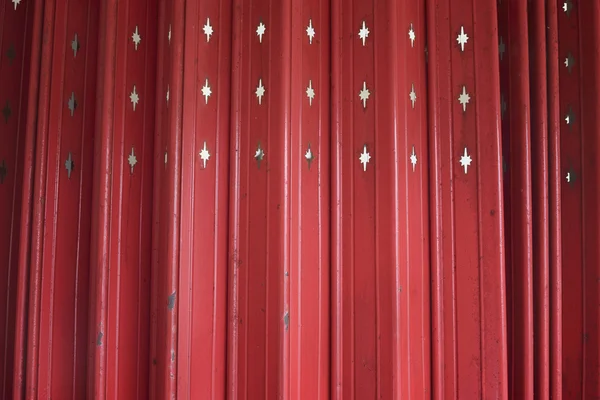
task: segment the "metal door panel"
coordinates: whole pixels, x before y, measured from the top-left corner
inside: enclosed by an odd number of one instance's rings
[[[461,6],[462,13],[452,13],[449,1],[429,1],[428,6],[430,101],[430,154],[433,222],[431,235],[438,239],[432,242],[432,268],[434,293],[433,306],[437,311],[433,320],[434,344],[434,398],[507,398],[506,324],[503,240],[503,208],[501,178],[499,59],[495,1],[452,3],[452,8]],[[459,40],[463,31],[469,37],[463,49]]]
[[[104,12],[101,17],[100,43],[102,54],[98,91],[101,99],[96,116],[95,179],[93,213],[95,217],[92,243],[95,248],[91,258],[93,274],[90,283],[93,287],[90,310],[90,359],[95,361],[88,375],[88,396],[115,398],[148,398],[149,339],[150,241],[151,237],[153,149],[155,64],[148,61],[155,59],[156,39],[154,28],[156,13],[156,2],[130,2],[104,3]],[[110,23],[111,19],[125,22],[120,24]]]
[[[297,399],[329,399],[330,339],[330,178],[331,165],[330,146],[330,12],[331,2],[327,0],[298,0],[291,2],[291,18],[290,33],[291,57],[289,65],[291,79],[289,96],[290,112],[290,127],[288,141],[289,154],[288,175],[291,180],[287,190],[289,201],[289,264],[283,274],[284,290],[284,382],[284,398]]]
[[[93,17],[97,10],[92,3],[81,3],[46,4],[46,13],[54,13],[54,21],[48,21],[44,28],[53,33],[47,40],[53,41],[49,95],[44,112],[48,113],[47,126],[38,128],[38,135],[47,137],[46,147],[40,147],[39,158],[46,158],[47,168],[43,176],[44,183],[41,188],[43,220],[42,230],[43,240],[40,244],[40,262],[31,279],[37,289],[30,292],[29,327],[37,325],[39,330],[30,332],[27,352],[30,364],[27,379],[27,396],[40,398],[61,397],[81,397],[85,394],[88,305],[88,280],[90,249],[91,209],[94,118],[95,98],[95,80],[96,62],[97,20]],[[76,53],[71,47],[77,33],[77,42],[81,46]]]
[[[183,77],[184,82],[183,97],[181,183],[181,210],[179,274],[177,372],[177,397],[182,399],[211,398],[225,398],[226,356],[228,239],[227,235],[228,221],[229,124],[231,45],[231,0],[211,2],[187,2],[185,13],[185,33]]]
[[[29,77],[33,20],[33,5],[15,9],[12,4],[6,3],[0,7],[0,84],[1,91],[0,104],[2,111],[0,125],[0,299],[4,300],[3,305],[0,309],[0,381],[0,398],[11,398],[13,394],[13,376],[18,267],[20,238],[28,233],[21,223],[21,212],[24,202],[26,210],[28,205],[23,200],[23,183],[31,170],[25,147],[27,136],[26,125],[28,121]]]
[[[427,100],[424,71],[425,55],[424,1],[410,5],[393,2],[348,3],[334,0],[332,11],[333,36],[332,67],[332,150],[333,164],[332,267],[334,271],[332,321],[333,354],[332,398],[427,398],[429,394],[429,299],[427,184],[427,146],[425,115]]]

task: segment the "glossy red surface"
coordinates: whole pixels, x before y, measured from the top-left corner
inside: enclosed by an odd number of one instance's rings
[[[351,0],[104,0],[100,1],[4,0],[0,10],[0,398],[25,399],[506,399],[586,399],[600,396],[599,298],[598,127],[600,47],[600,4],[585,1]]]

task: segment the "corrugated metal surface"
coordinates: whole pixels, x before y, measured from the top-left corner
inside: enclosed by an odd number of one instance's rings
[[[33,5],[22,7],[16,12],[7,1],[0,6],[0,106],[1,110],[0,123],[0,312],[0,398],[11,398],[13,388],[12,380],[14,364],[16,303],[17,299],[19,248],[20,240],[27,229],[20,219],[22,209],[28,211],[29,204],[23,200],[22,195],[33,168],[31,155],[26,150],[26,142],[31,140],[31,135],[27,134],[26,126],[30,123],[31,116],[28,112],[28,107],[35,96],[30,96],[29,82],[30,71],[32,48]]]
[[[99,1],[3,0],[0,13],[0,300],[0,397],[16,399],[479,399],[585,399],[600,397],[598,152],[600,68],[600,4],[590,1],[350,0],[105,0]]]

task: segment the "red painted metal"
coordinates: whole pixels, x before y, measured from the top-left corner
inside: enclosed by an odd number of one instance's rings
[[[187,2],[185,9],[183,83],[182,146],[181,165],[181,213],[178,294],[176,306],[178,310],[177,339],[177,399],[225,399],[227,316],[228,216],[229,127],[231,44],[231,0],[210,2]]]
[[[149,306],[150,284],[153,159],[155,64],[148,61],[156,58],[156,39],[154,27],[156,17],[156,3],[151,1],[105,2],[100,22],[103,27],[100,38],[103,63],[100,70],[98,90],[101,100],[96,114],[99,136],[96,141],[93,213],[94,217],[92,268],[90,321],[90,354],[95,363],[88,373],[88,395],[97,398],[149,398],[149,343],[150,337]],[[117,24],[109,22],[124,20],[129,23]]]
[[[330,236],[331,163],[330,124],[331,51],[329,26],[331,5],[330,0],[312,0],[308,1],[293,1],[287,11],[291,13],[291,63],[286,65],[291,69],[290,104],[290,127],[288,141],[288,176],[290,180],[286,194],[289,200],[289,261],[283,274],[284,290],[284,324],[286,344],[284,351],[285,359],[290,361],[285,370],[287,383],[283,398],[324,400],[330,398],[330,295],[331,291]]]
[[[166,289],[162,283],[166,281],[164,276],[165,270],[162,266],[165,260],[166,231],[164,227],[167,222],[163,199],[165,195],[166,167],[164,163],[167,141],[168,123],[166,94],[169,88],[169,77],[170,65],[168,61],[169,47],[171,27],[170,19],[171,13],[171,1],[165,0],[159,0],[159,14],[157,32],[157,63],[155,119],[153,200],[151,290],[150,310],[151,314],[151,332],[150,352],[151,362],[149,399],[160,399],[164,382],[165,370],[168,358],[163,358],[161,348],[166,336],[166,331],[164,321],[168,311],[164,299],[167,298]]]
[[[500,119],[499,63],[496,12],[496,1],[488,0],[477,2],[476,8],[471,1],[452,2],[453,7],[461,7],[462,13],[451,13],[449,0],[429,1],[428,13],[429,31],[429,93],[431,193],[432,235],[436,240],[432,241],[433,307],[437,311],[433,318],[434,398],[508,398],[505,289],[504,284],[504,248]],[[472,39],[462,52],[456,39],[462,27]],[[466,111],[459,103],[461,92],[471,96]],[[459,162],[467,154],[472,160],[469,172]]]
[[[428,216],[427,209],[427,152],[425,62],[425,4],[422,0],[409,5],[393,1],[356,3],[349,7],[340,1],[333,1],[332,100],[332,205],[332,269],[333,291],[332,344],[334,351],[332,378],[332,398],[426,398],[430,396]],[[363,102],[358,94],[369,90],[369,97]],[[369,30],[364,42],[358,35]],[[411,165],[411,154],[416,157],[416,165]],[[414,42],[409,33],[415,32]],[[371,159],[362,159],[368,153]]]
[[[336,0],[104,0],[100,1],[6,0],[0,4],[0,200],[0,344],[0,398],[176,399],[361,399],[592,398],[600,396],[598,284],[599,248],[598,140],[600,7],[596,2],[532,0],[528,2],[485,0],[352,1]]]
[[[501,76],[501,118],[503,122],[505,191],[505,235],[506,247],[506,266],[508,334],[508,357],[510,376],[508,383],[510,398],[532,398],[534,393],[534,348],[533,291],[532,186],[531,139],[530,64],[527,3],[521,2],[505,2],[499,5],[499,37],[504,39],[500,42],[505,46],[505,51],[499,48]],[[542,247],[543,255],[547,254],[547,247]],[[544,266],[543,262],[537,261],[536,266]],[[545,204],[546,200],[542,199],[538,204]],[[538,142],[543,146],[543,140]]]
[[[228,366],[227,394],[229,398],[289,398],[289,370],[288,361],[289,331],[287,327],[291,318],[284,309],[284,277],[289,261],[289,205],[290,59],[290,0],[280,2],[236,0],[233,5],[232,50],[232,79],[230,161],[229,287]]]
[[[581,266],[582,280],[582,299],[583,331],[580,337],[582,341],[582,398],[600,398],[600,249],[598,245],[600,238],[600,215],[599,211],[600,197],[600,181],[598,156],[600,148],[600,122],[597,117],[597,111],[600,107],[600,78],[597,73],[600,62],[600,49],[598,45],[600,38],[600,4],[595,2],[577,2],[578,11],[580,62],[577,69],[579,73],[581,102],[580,107],[581,150],[582,226],[582,250],[583,262]]]
[[[2,111],[0,121],[0,298],[2,302],[0,309],[0,398],[11,398],[13,394],[13,379],[16,306],[17,299],[19,248],[20,238],[27,234],[27,224],[20,223],[21,210],[28,208],[28,203],[22,200],[28,196],[24,188],[31,172],[31,157],[25,142],[31,139],[27,129],[28,117],[28,107],[31,92],[29,88],[29,73],[32,63],[31,54],[33,19],[33,5],[16,10],[6,3],[0,6],[0,84],[1,91],[0,104]]]
[[[585,358],[584,353],[584,323],[583,286],[584,282],[583,225],[583,195],[581,175],[582,171],[582,158],[581,103],[582,99],[581,86],[581,73],[582,55],[579,45],[579,37],[580,8],[573,6],[568,14],[562,9],[558,16],[559,56],[561,60],[572,59],[573,63],[570,68],[562,64],[559,72],[560,108],[561,117],[560,121],[561,139],[560,146],[561,162],[562,202],[561,223],[564,229],[562,240],[563,256],[562,254],[563,308],[569,311],[562,314],[563,336],[562,346],[563,352],[563,397],[567,399],[584,398],[583,366]]]
[[[49,2],[44,5],[47,18],[44,22],[45,40],[53,43],[43,47],[49,58],[43,60],[42,88],[38,113],[38,142],[36,148],[36,159],[41,165],[36,165],[34,193],[34,217],[29,294],[26,397],[30,398],[39,396],[58,397],[83,395],[85,388],[85,371],[87,336],[87,297],[79,294],[87,292],[88,284],[92,159],[93,119],[83,118],[94,104],[96,53],[94,35],[96,23],[93,6],[87,3],[73,4],[54,4]],[[70,46],[76,32],[82,45],[76,55]]]

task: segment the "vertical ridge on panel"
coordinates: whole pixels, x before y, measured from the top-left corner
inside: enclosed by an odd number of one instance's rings
[[[153,180],[152,246],[150,304],[150,349],[149,396],[151,400],[161,399],[164,382],[162,378],[166,372],[166,361],[161,356],[161,351],[166,335],[164,322],[168,311],[164,299],[168,298],[167,289],[164,285],[166,278],[164,265],[166,258],[166,227],[168,222],[164,204],[166,173],[165,157],[168,137],[167,96],[169,86],[171,26],[171,0],[158,0],[157,52],[157,67],[155,93],[155,114],[153,166],[154,175]]]
[[[183,98],[182,145],[181,224],[179,320],[178,359],[178,399],[225,399],[227,305],[226,305],[228,246],[227,232],[228,226],[227,214],[229,151],[229,120],[231,51],[231,0],[211,1],[186,1],[184,83]]]
[[[379,390],[377,370],[379,361],[377,347],[378,322],[376,237],[377,217],[376,173],[377,169],[379,144],[376,140],[375,121],[378,104],[378,93],[386,88],[376,87],[375,54],[375,41],[385,39],[385,22],[378,19],[385,12],[384,4],[379,11],[372,1],[358,2],[346,2],[334,0],[332,10],[332,34],[333,42],[332,65],[332,164],[332,182],[335,192],[332,198],[332,241],[336,244],[331,263],[335,278],[333,297],[333,367],[332,398],[356,399],[377,397]]]
[[[33,95],[29,92],[31,51],[34,5],[25,4],[15,9],[7,3],[0,10],[0,86],[2,90],[0,101],[2,116],[0,123],[0,197],[0,297],[2,306],[0,312],[0,398],[13,398],[13,384],[15,345],[15,326],[17,293],[19,270],[19,246],[28,228],[20,225],[22,213],[29,212],[30,186],[24,193],[23,182],[25,171],[31,171],[33,160],[26,152],[26,147],[29,97]],[[21,390],[17,385],[16,390]]]
[[[403,151],[396,151],[405,176],[396,179],[405,187],[400,192],[400,196],[407,199],[406,210],[407,219],[406,232],[406,247],[408,251],[406,262],[406,285],[401,284],[397,291],[401,300],[407,303],[407,314],[408,358],[406,382],[408,386],[407,397],[413,399],[424,399],[430,397],[430,350],[430,307],[429,300],[430,294],[429,249],[427,167],[428,163],[427,150],[427,126],[426,122],[427,102],[427,90],[425,78],[425,51],[426,45],[425,6],[423,1],[405,3],[405,23],[398,26],[399,30],[397,36],[404,40],[406,59],[415,61],[406,63],[405,85],[398,93],[406,99],[404,112],[406,116]]]
[[[109,23],[102,39],[106,44],[103,60],[105,74],[101,79],[104,99],[111,103],[111,107],[102,109],[102,127],[98,135],[101,145],[98,184],[107,178],[102,174],[109,174],[107,184],[97,187],[96,197],[107,202],[96,205],[102,209],[108,205],[106,225],[100,225],[97,235],[104,241],[101,245],[107,253],[97,265],[107,270],[97,275],[96,286],[94,335],[95,347],[104,349],[98,356],[106,359],[96,361],[102,370],[96,370],[94,378],[95,394],[112,398],[148,398],[149,379],[149,346],[150,232],[150,218],[152,210],[152,162],[154,119],[155,56],[156,40],[154,33],[156,2],[127,1],[121,2],[105,16],[122,22],[111,28]],[[108,89],[114,85],[114,93]]]
[[[108,301],[108,287],[110,258],[116,254],[110,243],[112,179],[112,165],[115,117],[112,112],[115,96],[115,89],[116,48],[118,5],[115,0],[105,0],[100,3],[101,9],[99,39],[99,62],[97,88],[99,100],[95,111],[96,123],[96,137],[94,142],[93,179],[94,183],[93,190],[92,211],[91,262],[90,297],[88,337],[89,347],[88,354],[90,367],[87,376],[87,395],[91,398],[105,398],[107,394],[107,365]],[[75,105],[73,100],[70,105]]]
[[[379,210],[378,223],[378,291],[379,297],[378,312],[380,316],[378,323],[379,383],[381,396],[404,398],[409,396],[411,386],[408,379],[412,353],[410,331],[413,325],[409,323],[410,285],[408,262],[410,251],[407,246],[408,238],[408,173],[412,170],[407,142],[408,124],[416,122],[417,110],[411,108],[411,93],[419,92],[419,102],[425,89],[416,79],[414,67],[409,77],[408,64],[402,61],[412,56],[411,63],[416,68],[419,48],[411,47],[410,37],[406,33],[411,23],[416,23],[409,14],[406,3],[391,1],[384,3],[388,8],[377,13],[378,26],[376,46],[377,97],[382,100],[378,103],[376,120],[378,163],[382,164],[378,169],[377,189]],[[422,148],[416,143],[416,151],[420,152]]]
[[[21,201],[20,232],[18,256],[16,294],[15,328],[13,361],[14,365],[12,381],[12,395],[4,393],[6,399],[20,399],[25,395],[27,331],[27,309],[29,290],[29,276],[32,258],[33,226],[34,193],[34,180],[38,165],[36,161],[36,130],[38,121],[45,120],[43,115],[38,119],[38,101],[42,101],[48,93],[40,91],[40,84],[43,76],[48,78],[50,70],[41,72],[41,63],[42,47],[47,50],[50,46],[50,40],[42,45],[43,13],[43,3],[39,0],[34,3],[28,3],[30,15],[29,20],[32,24],[30,41],[30,48],[25,47],[23,56],[30,61],[28,75],[22,75],[29,83],[27,98],[26,121],[24,127],[23,180]]]
[[[45,214],[46,182],[49,166],[47,157],[49,133],[50,84],[52,76],[52,63],[53,37],[47,32],[53,32],[55,25],[54,11],[55,3],[50,0],[43,3],[37,2],[35,11],[44,16],[41,29],[46,35],[46,39],[42,41],[41,53],[40,88],[38,107],[38,114],[34,134],[36,136],[35,153],[36,164],[34,173],[32,225],[31,256],[29,271],[22,271],[27,265],[22,252],[20,259],[21,271],[28,281],[28,287],[24,287],[26,300],[20,309],[18,318],[23,320],[23,327],[28,331],[21,333],[27,337],[21,345],[26,346],[18,356],[24,357],[22,372],[25,376],[18,383],[25,386],[20,390],[28,399],[37,398],[38,390],[38,371],[41,295],[41,278],[43,266],[43,252],[45,229]],[[13,398],[20,399],[20,393],[15,392]]]
[[[550,260],[549,264],[550,272],[550,347],[550,391],[552,398],[558,399],[562,394],[563,381],[562,356],[562,300],[562,274],[561,217],[562,211],[561,192],[562,175],[560,157],[560,119],[559,82],[559,55],[558,22],[557,16],[558,10],[558,2],[542,2],[546,7],[546,24],[548,31],[546,42],[547,46],[548,90],[548,138],[549,194]]]
[[[478,258],[479,267],[482,341],[481,352],[482,396],[507,399],[507,377],[506,308],[504,240],[502,188],[502,174],[500,124],[500,104],[497,38],[496,0],[473,2],[473,13],[474,41],[475,91],[475,106],[477,137],[477,148],[474,155],[480,159],[475,161],[478,183],[478,227],[479,231]]]
[[[528,43],[527,3],[512,2],[502,6],[506,14],[506,25],[507,33],[502,42],[506,48],[506,55],[503,50],[500,62],[505,64],[508,77],[505,88],[506,93],[500,96],[500,116],[502,120],[504,106],[507,111],[505,134],[509,136],[508,141],[508,151],[510,158],[505,158],[503,168],[510,177],[507,188],[505,209],[510,209],[510,231],[505,231],[506,237],[511,243],[506,263],[507,271],[508,302],[511,306],[508,321],[508,334],[511,338],[508,352],[510,376],[508,384],[511,397],[526,398],[533,398],[534,362],[533,327],[532,246],[531,152],[530,133],[531,118]]]
[[[453,109],[455,98],[452,86],[451,54],[454,49],[448,45],[446,35],[452,31],[449,25],[450,2],[446,0],[426,0],[427,13],[428,63],[429,158],[430,182],[431,248],[432,300],[432,397],[437,400],[458,398],[458,370],[457,359],[456,290],[455,245],[456,235],[453,225],[456,218],[453,206],[454,194],[450,187],[453,170],[461,166],[454,167],[451,147],[452,143]]]
[[[583,298],[584,286],[583,223],[582,157],[581,104],[582,97],[581,86],[587,84],[581,81],[580,70],[583,58],[580,49],[579,24],[580,2],[570,2],[566,10],[561,7],[558,17],[558,55],[561,61],[559,77],[561,192],[561,224],[564,228],[562,235],[562,268],[563,294],[562,299],[565,310],[570,311],[562,314],[563,337],[562,352],[563,374],[562,379],[563,389],[562,396],[567,399],[583,399],[584,328],[584,307]]]
[[[534,334],[533,340],[534,346],[534,383],[533,392],[541,398],[550,398],[552,377],[551,370],[551,299],[553,299],[550,268],[551,252],[550,239],[551,235],[550,210],[550,187],[549,141],[548,137],[549,127],[549,96],[552,92],[553,79],[549,73],[550,64],[557,62],[556,58],[546,56],[552,53],[546,44],[547,21],[544,1],[536,0],[528,4],[529,48],[531,55],[531,67],[529,74],[531,81],[531,139],[532,149],[531,156],[533,220],[533,285]],[[548,37],[553,33],[548,30]]]
[[[90,2],[57,3],[54,10],[56,21],[53,40],[52,73],[50,84],[47,160],[48,164],[44,210],[45,221],[41,269],[39,332],[39,358],[34,361],[39,367],[36,383],[39,397],[44,398],[60,398],[81,397],[85,396],[88,316],[91,218],[94,122],[96,75],[97,36],[96,3]]]
[[[334,0],[333,6],[332,99],[332,170],[333,182],[332,214],[333,321],[332,397],[337,398],[405,397],[424,398],[429,397],[429,310],[428,231],[426,173],[420,163],[427,163],[427,143],[424,123],[427,100],[424,71],[425,55],[424,2],[405,4],[401,2],[353,2],[351,7]]]
[[[290,338],[290,392],[284,398],[297,399],[329,399],[329,315],[330,285],[329,281],[330,241],[329,219],[330,179],[330,120],[329,116],[330,62],[330,0],[292,1],[292,3],[291,102],[291,165],[290,266],[284,272],[284,279],[289,281],[289,308],[284,315],[284,327]]]
[[[290,225],[285,216],[289,215],[286,192],[289,179],[285,168],[289,167],[289,80],[290,0],[282,2],[268,1],[235,0],[233,4],[232,105],[231,110],[230,173],[229,294],[228,356],[228,395],[232,398],[274,398],[284,395],[283,328],[286,321],[283,311],[283,286],[290,235],[284,230]]]
[[[179,287],[180,228],[181,214],[181,172],[183,92],[185,0],[174,0],[169,3],[168,20],[168,80],[164,96],[167,109],[164,143],[164,171],[160,181],[162,186],[160,230],[164,232],[161,241],[162,247],[158,252],[163,254],[159,261],[158,320],[158,351],[157,362],[159,366],[157,398],[173,398],[177,396],[177,368],[178,306],[180,294]]]
[[[443,363],[444,367],[434,369],[435,398],[470,398],[489,397],[507,399],[506,320],[504,283],[503,226],[502,215],[499,82],[497,29],[495,1],[473,2],[469,0],[453,4],[452,10],[462,5],[460,13],[451,12],[450,3],[445,0],[429,2],[429,51],[431,111],[430,161],[434,167],[432,181],[432,236],[436,238],[432,246],[434,283],[434,307],[444,307],[434,318],[434,363]]]
[[[395,252],[396,229],[406,230],[405,219],[397,226],[394,209],[406,209],[406,203],[398,203],[394,191],[399,186],[396,180],[398,172],[394,167],[397,154],[405,154],[404,125],[407,119],[403,116],[406,94],[406,69],[395,63],[394,56],[398,46],[405,45],[408,39],[401,31],[408,26],[403,7],[399,7],[400,17],[396,13],[395,2],[384,1],[378,4],[372,2],[369,9],[364,9],[354,14],[355,18],[367,17],[370,23],[367,27],[370,32],[363,50],[360,43],[352,64],[367,77],[366,81],[371,84],[366,113],[368,126],[361,134],[370,136],[373,157],[367,165],[367,172],[372,168],[373,174],[364,181],[373,186],[367,188],[372,193],[354,194],[356,203],[366,199],[371,203],[355,208],[353,224],[360,223],[363,212],[374,220],[363,237],[359,228],[354,237],[347,245],[357,253],[361,252],[362,242],[373,241],[365,247],[374,253],[367,255],[371,258],[355,264],[354,276],[355,282],[360,282],[366,274],[372,273],[365,282],[369,285],[360,289],[371,291],[372,299],[355,299],[355,308],[362,309],[361,300],[372,301],[373,322],[364,322],[368,317],[364,311],[354,326],[357,336],[364,335],[361,331],[370,328],[375,335],[376,340],[373,348],[359,351],[362,355],[357,370],[357,382],[366,381],[367,370],[372,368],[375,382],[372,395],[358,387],[354,388],[354,398],[390,398],[401,395],[402,391],[394,387],[394,375],[406,372],[411,353],[407,349],[410,338],[406,307],[409,303],[400,299],[401,312],[394,301],[397,293],[402,296],[402,285],[408,286],[406,259],[397,259]],[[395,362],[393,348],[399,346],[403,364],[400,371],[394,371]],[[406,166],[400,155],[400,171],[406,171]],[[408,393],[405,378],[401,377],[403,390]],[[358,122],[362,113],[354,111],[354,118]],[[358,41],[355,36],[351,42],[347,40],[345,47]],[[360,185],[361,175],[357,174],[356,186]],[[394,94],[400,97],[400,106],[394,99]],[[394,119],[398,120],[399,129],[395,130]],[[401,175],[400,182],[406,183],[406,177]],[[358,339],[355,348],[361,348]],[[355,126],[361,130],[360,122]],[[395,342],[394,338],[399,338],[400,343]],[[340,268],[345,268],[347,264],[342,264]]]
[[[600,398],[600,332],[599,328],[600,310],[600,237],[600,180],[598,156],[600,148],[600,124],[597,113],[600,108],[600,79],[597,72],[600,68],[600,2],[576,2],[579,8],[579,41],[581,60],[579,67],[581,86],[581,126],[582,142],[581,164],[583,240],[583,283],[583,379],[582,398]]]

